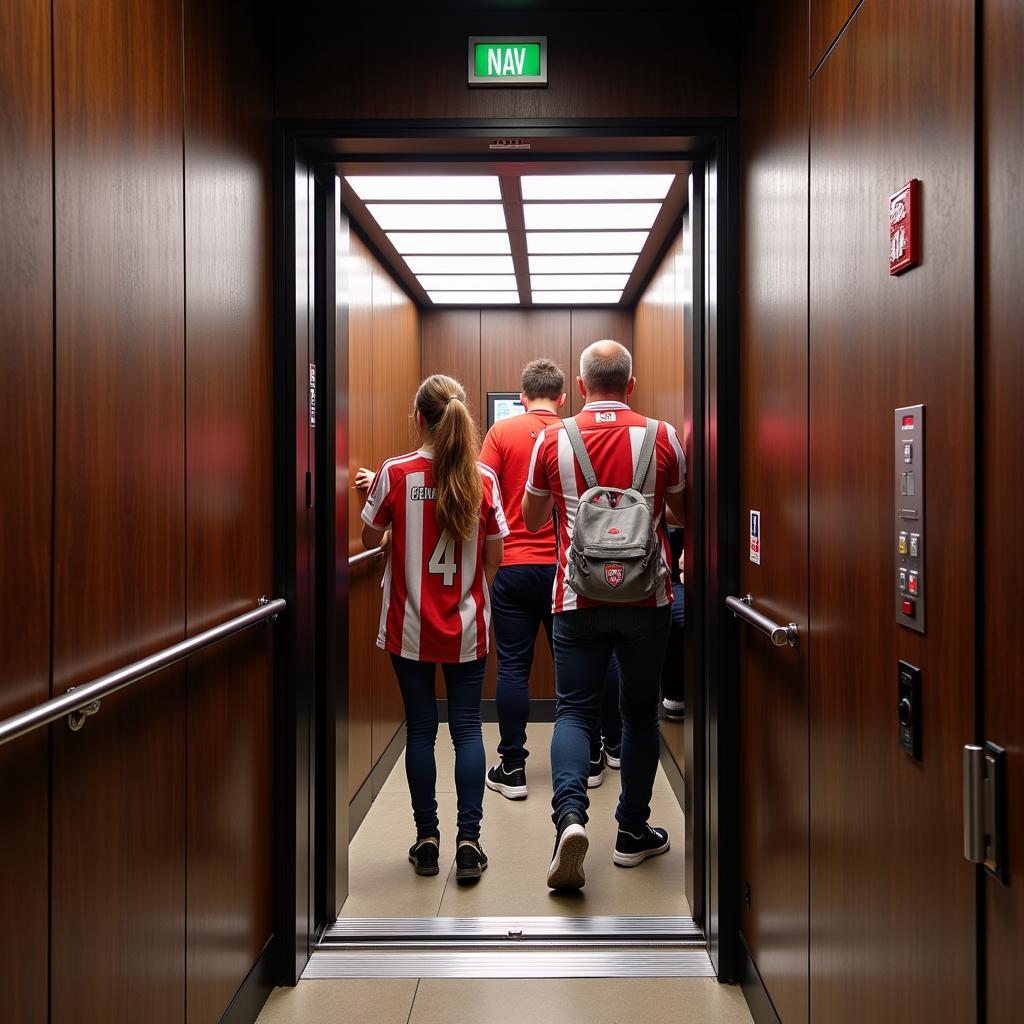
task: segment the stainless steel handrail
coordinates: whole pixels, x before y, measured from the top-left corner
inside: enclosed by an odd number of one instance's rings
[[[798,626],[791,622],[784,626],[780,625],[761,613],[752,608],[753,596],[748,594],[742,598],[730,596],[725,599],[726,606],[738,618],[742,619],[770,637],[774,646],[784,646],[797,647],[799,636]]]
[[[74,731],[80,730],[86,718],[98,711],[101,699],[139,680],[181,660],[225,638],[267,619],[276,619],[288,603],[282,598],[271,600],[261,597],[257,608],[85,684],[70,688],[66,693],[10,717],[0,722],[0,746],[37,728],[67,716],[69,727]]]
[[[348,564],[350,568],[367,561],[377,558],[385,553],[385,549],[378,546],[362,552],[354,556],[350,556],[348,560]]]

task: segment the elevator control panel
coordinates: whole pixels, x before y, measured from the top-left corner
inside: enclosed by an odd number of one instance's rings
[[[921,717],[920,670],[904,661],[898,661],[898,696],[897,711],[900,746],[912,757],[921,760]]]
[[[893,544],[895,556],[895,591],[896,619],[899,624],[921,633],[925,633],[925,611],[926,579],[924,567],[925,546],[924,495],[924,405],[896,408],[894,463],[895,524]]]

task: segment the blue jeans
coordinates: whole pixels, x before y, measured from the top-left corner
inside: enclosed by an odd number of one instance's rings
[[[529,681],[537,636],[542,625],[550,647],[552,640],[551,599],[556,567],[552,565],[519,565],[500,567],[491,585],[492,615],[497,655],[496,701],[500,736],[498,752],[506,769],[523,767],[529,755],[526,746],[530,704]],[[621,731],[618,706],[618,674],[614,662],[608,669],[601,727],[591,739],[591,756],[595,761],[599,755],[602,731],[609,746],[619,746]]]
[[[484,780],[486,766],[481,727],[481,699],[486,663],[484,658],[472,662],[442,664],[448,702],[449,728],[455,751],[455,779],[458,813],[458,838],[478,840],[483,810]],[[436,765],[434,750],[438,727],[437,705],[435,695],[435,663],[411,660],[392,654],[391,659],[402,694],[407,724],[406,772],[418,838],[439,835],[436,796]]]
[[[620,671],[619,702],[622,720],[621,765],[621,791],[616,818],[622,828],[637,834],[649,819],[651,794],[660,756],[659,689],[671,614],[669,606],[660,608],[604,605],[594,608],[561,613],[554,617],[554,647],[557,698],[556,719],[551,751],[554,793],[552,804],[555,824],[569,811],[577,812],[586,822],[589,803],[586,785],[592,737],[600,722],[604,684],[613,652]]]

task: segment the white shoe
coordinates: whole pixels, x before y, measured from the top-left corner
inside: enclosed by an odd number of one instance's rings
[[[574,811],[564,815],[563,824],[556,837],[556,842],[552,859],[547,875],[547,886],[554,890],[581,889],[585,884],[586,878],[583,866],[584,860],[589,848],[589,840],[582,819]]]
[[[587,788],[590,789],[599,787],[603,783],[603,779],[606,762],[605,754],[603,749],[597,761],[591,761],[589,764],[589,771],[587,781]]]
[[[664,698],[662,701],[662,707],[664,712],[665,718],[671,721],[679,721],[685,719],[685,702]]]

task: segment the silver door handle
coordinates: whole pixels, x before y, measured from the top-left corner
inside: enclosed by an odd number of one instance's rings
[[[725,603],[734,616],[743,620],[770,637],[772,642],[776,646],[787,646],[794,647],[798,645],[799,633],[798,626],[791,622],[783,626],[773,621],[752,607],[753,600],[752,595],[748,594],[742,598],[731,596],[726,598]]]

